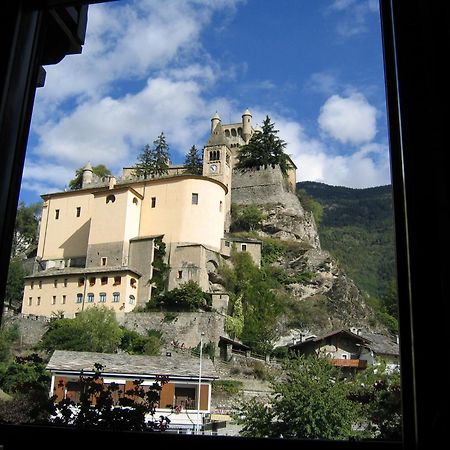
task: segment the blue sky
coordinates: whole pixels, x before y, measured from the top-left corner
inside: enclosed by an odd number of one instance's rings
[[[67,56],[59,65],[47,66],[47,84],[37,92],[20,198],[27,203],[39,200],[39,194],[63,190],[77,169],[90,161],[93,165],[104,164],[118,177],[123,167],[133,165],[144,144],[151,143],[162,131],[166,135],[173,163],[181,163],[192,144],[202,148],[208,137],[211,117],[217,110],[224,123],[239,122],[246,107],[252,112],[254,125],[261,124],[266,115],[270,116],[298,167],[297,179],[360,188],[390,183],[382,55],[378,4],[375,0],[137,0],[122,0],[115,2],[90,6],[86,41],[82,55]]]

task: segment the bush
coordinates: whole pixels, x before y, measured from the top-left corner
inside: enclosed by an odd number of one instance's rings
[[[166,308],[175,308],[177,309],[194,311],[200,308],[207,308],[207,298],[198,284],[192,280],[189,281],[170,291],[166,293],[158,298],[158,304]]]

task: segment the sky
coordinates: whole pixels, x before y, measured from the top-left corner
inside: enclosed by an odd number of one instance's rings
[[[45,87],[37,89],[20,197],[26,204],[40,200],[41,194],[64,190],[78,168],[89,162],[93,165],[105,164],[116,177],[121,175],[122,168],[134,165],[145,144],[152,144],[162,131],[166,137],[173,163],[182,163],[186,153],[193,144],[202,149],[210,134],[210,119],[217,112],[224,123],[238,123],[244,111],[250,109],[253,126],[261,125],[267,114],[274,123],[280,138],[287,143],[286,151],[297,164],[297,181],[316,181],[333,185],[361,188],[390,184],[390,176],[383,67],[378,0],[120,0],[89,7],[86,41],[81,55],[66,56],[59,64],[45,67],[47,74]]]

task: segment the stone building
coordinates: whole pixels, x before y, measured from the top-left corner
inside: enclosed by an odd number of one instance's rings
[[[41,195],[44,201],[35,267],[32,275],[26,278],[22,308],[22,313],[48,317],[55,313],[63,312],[66,317],[71,317],[88,307],[101,304],[123,313],[129,312],[139,305],[143,305],[151,298],[153,269],[156,248],[164,242],[166,250],[165,261],[169,266],[168,289],[172,289],[190,280],[196,281],[204,291],[219,295],[222,307],[224,292],[217,292],[217,285],[211,282],[211,276],[223,261],[229,259],[231,246],[240,251],[249,251],[258,265],[261,259],[261,242],[253,239],[236,241],[227,236],[229,228],[234,165],[238,147],[248,142],[255,130],[252,126],[250,112],[246,109],[240,123],[223,125],[217,113],[211,120],[211,135],[203,150],[203,175],[192,175],[184,173],[181,166],[171,166],[167,175],[144,179],[134,177],[131,168],[125,168],[121,178],[110,177],[106,180],[97,180],[93,174],[91,165],[87,164],[83,170],[82,189]],[[295,185],[295,166],[292,162],[287,178],[291,187]]]

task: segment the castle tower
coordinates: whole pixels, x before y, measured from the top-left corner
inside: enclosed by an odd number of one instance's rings
[[[252,134],[252,127],[251,122],[252,116],[249,110],[247,109],[246,109],[242,116],[242,137],[247,145],[248,142]]]
[[[213,134],[214,130],[219,123],[221,123],[221,120],[217,112],[217,110],[215,114],[211,119],[211,134]]]
[[[223,205],[225,217],[225,231],[228,231],[230,223],[231,197],[232,158],[232,152],[230,149],[218,115],[216,114],[217,117],[213,117],[212,121],[215,125],[210,137],[204,148],[203,159],[203,175],[222,182],[227,188],[228,192],[225,198],[225,205]]]
[[[83,169],[82,176],[82,187],[86,187],[87,184],[91,184],[93,181],[93,170],[91,165],[89,161]]]

